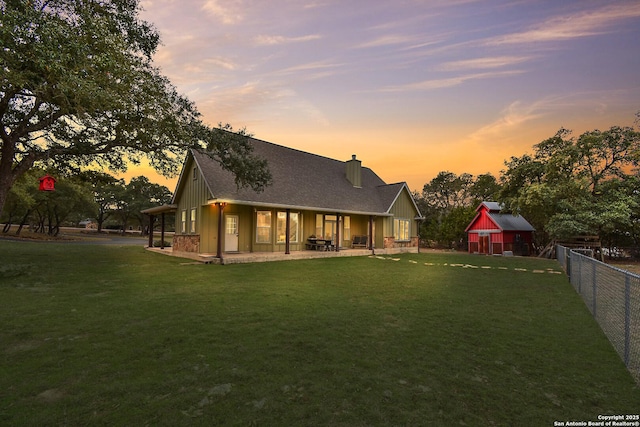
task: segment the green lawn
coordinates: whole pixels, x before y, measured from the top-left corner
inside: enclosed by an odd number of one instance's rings
[[[599,414],[637,414],[640,409],[640,390],[564,275],[555,261],[524,258],[483,257],[460,254],[416,254],[379,258],[360,257],[220,266],[197,264],[129,247],[0,241],[0,425],[132,425],[385,426],[389,425],[552,426],[554,421],[596,420]]]

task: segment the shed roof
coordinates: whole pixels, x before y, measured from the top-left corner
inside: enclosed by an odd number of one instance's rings
[[[488,212],[488,216],[492,219],[501,230],[506,231],[535,231],[532,225],[523,217],[519,215],[506,214],[502,214],[493,212]]]
[[[317,155],[256,139],[250,138],[254,154],[266,160],[274,182],[262,192],[256,192],[248,188],[238,190],[233,174],[223,169],[219,164],[203,151],[192,148],[190,153],[200,170],[210,192],[211,201],[229,202],[261,206],[282,207],[357,214],[388,215],[393,204],[403,190],[409,191],[406,183],[387,184],[369,168],[361,167],[362,178],[361,187],[354,187],[346,177],[346,162]],[[419,211],[414,201],[416,211],[420,217]]]
[[[482,213],[481,211],[485,210],[488,218],[502,231],[535,231],[535,229],[525,218],[520,215],[509,214],[505,213],[500,213],[502,207],[501,203],[484,201],[477,207],[476,211],[478,212],[474,218],[464,231],[467,232],[472,229],[477,220],[481,217]]]

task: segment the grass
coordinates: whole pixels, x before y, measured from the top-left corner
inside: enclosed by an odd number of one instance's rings
[[[475,425],[552,425],[555,420],[597,420],[598,414],[635,414],[640,406],[640,390],[570,284],[555,261],[524,258],[502,258],[449,254],[415,254],[398,256],[395,260],[363,257],[220,266],[195,264],[130,247],[0,241],[0,425],[253,425],[268,426]]]

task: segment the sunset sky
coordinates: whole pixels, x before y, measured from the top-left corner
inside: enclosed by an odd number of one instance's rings
[[[412,190],[419,190],[442,170],[477,175],[490,172],[497,176],[508,158],[532,151],[532,145],[554,134],[561,126],[573,130],[575,135],[591,129],[606,129],[613,125],[632,126],[640,105],[640,1],[544,0],[482,1],[458,0],[143,0],[141,18],[153,23],[163,39],[154,62],[182,93],[194,101],[208,124],[229,123],[236,128],[244,127],[257,138],[340,160],[348,160],[354,154],[388,183],[406,181]],[[149,178],[174,190],[176,179],[166,181],[149,174]],[[129,175],[148,174],[142,169],[132,169]]]

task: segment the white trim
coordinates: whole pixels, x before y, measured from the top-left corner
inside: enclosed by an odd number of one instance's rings
[[[474,230],[469,230],[468,233],[483,234],[498,234],[502,232],[502,230],[496,229],[491,229],[481,230],[478,229]]]

